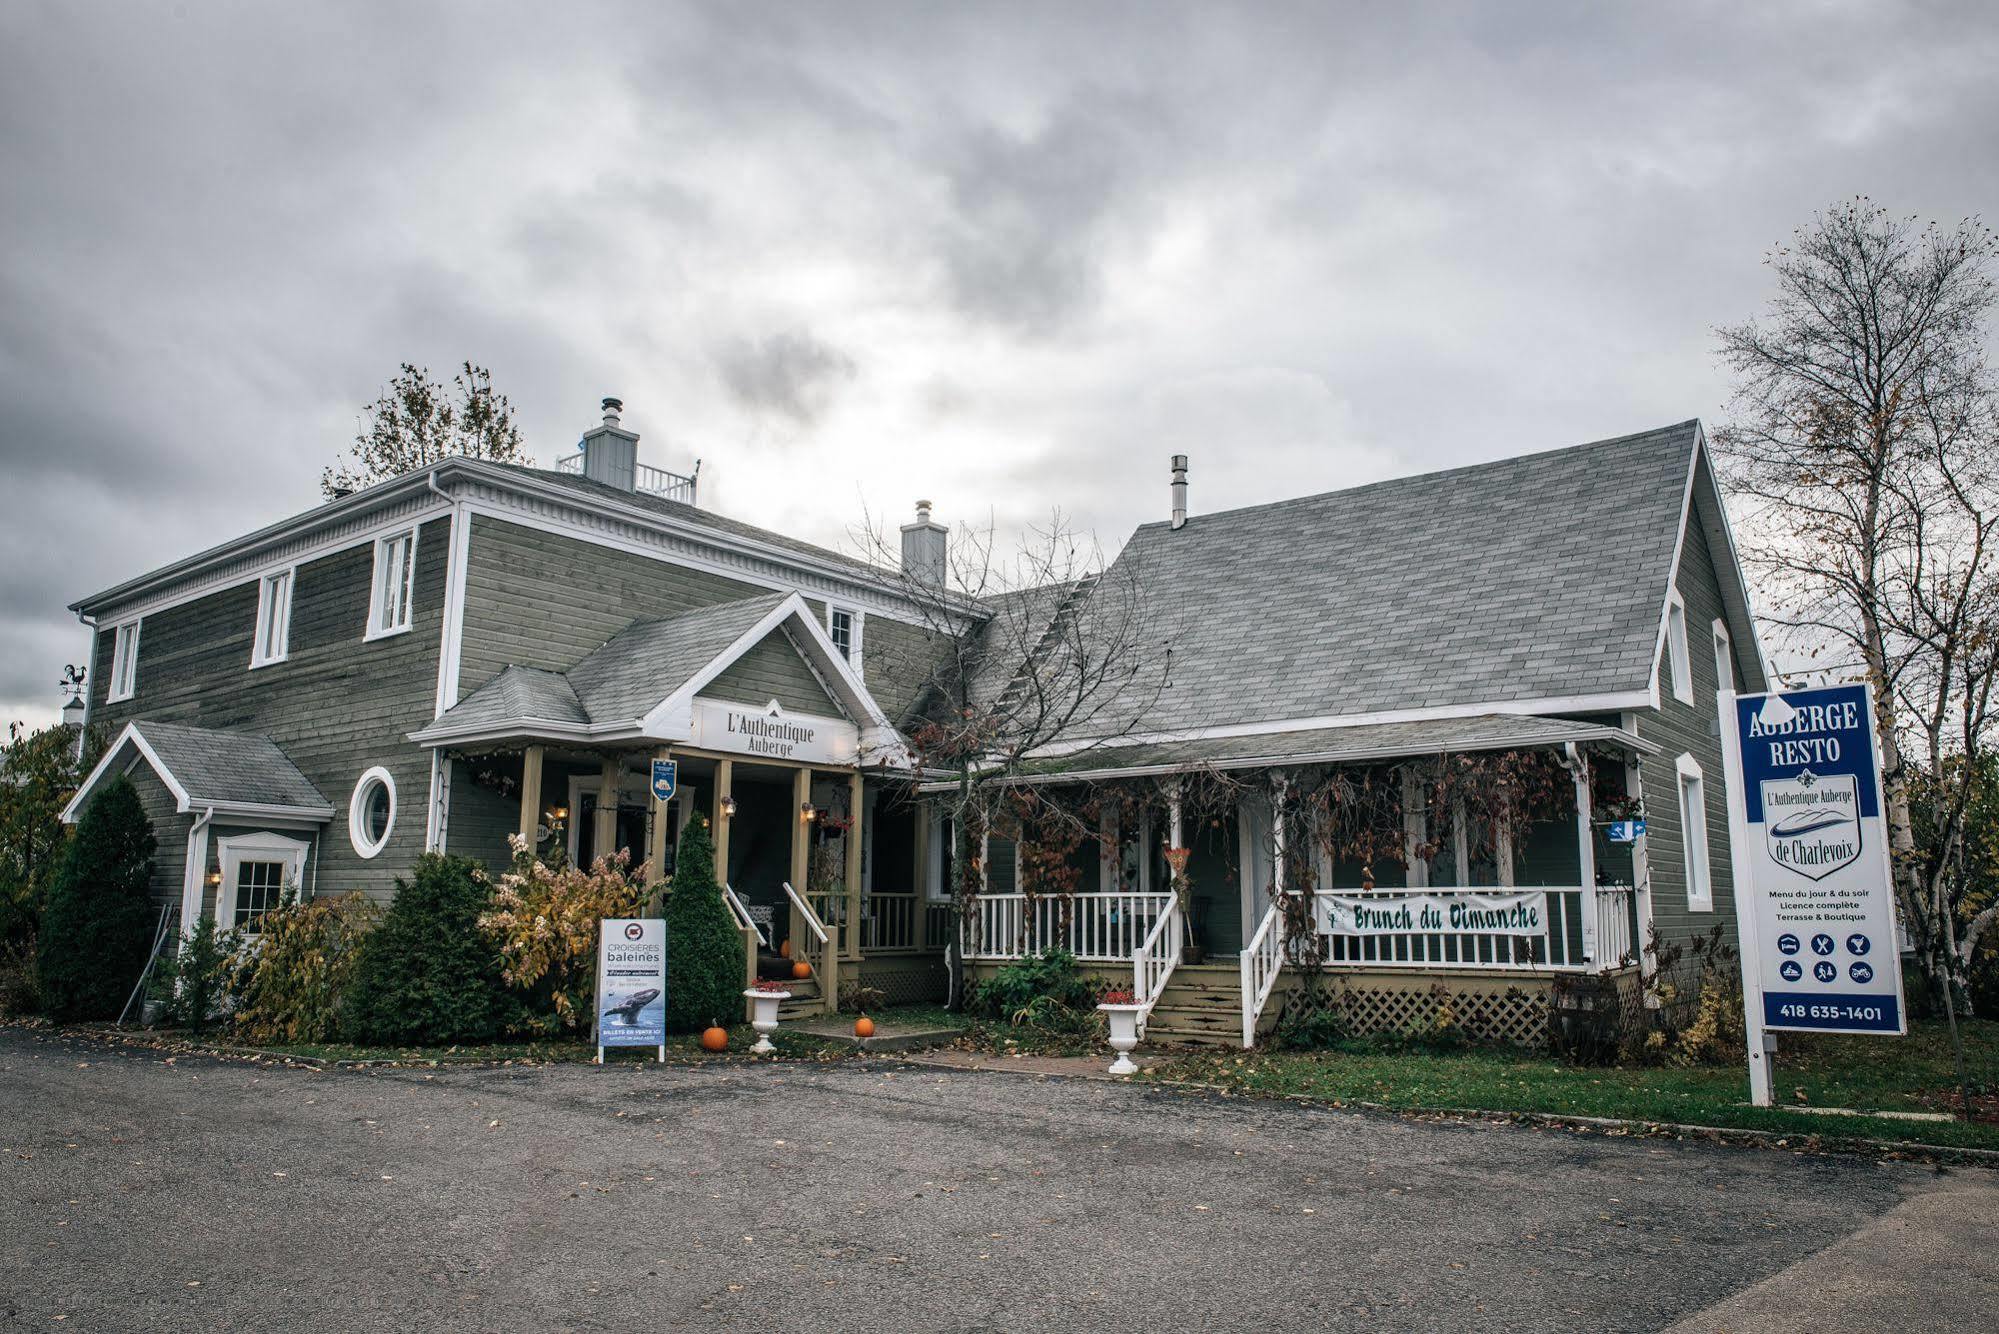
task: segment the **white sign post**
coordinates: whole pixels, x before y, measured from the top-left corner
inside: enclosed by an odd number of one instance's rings
[[[656,1045],[658,1060],[665,1060],[664,1034],[667,951],[664,919],[601,919],[595,1007],[596,1061],[603,1064],[605,1047]]]
[[[1773,1102],[1766,1030],[1904,1034],[1906,1022],[1871,691],[1864,685],[1842,685],[1754,695],[1719,694],[1752,1102],[1765,1107]]]

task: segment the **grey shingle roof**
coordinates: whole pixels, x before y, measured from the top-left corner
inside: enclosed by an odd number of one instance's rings
[[[1161,522],[1140,527],[1115,563],[1148,588],[1159,640],[1174,646],[1172,685],[1146,718],[1145,731],[1163,731],[1291,718],[1332,717],[1473,703],[1567,697],[1641,689],[1648,685],[1698,423],[1690,421],[1636,435],[1256,507],[1193,517],[1178,531]]]
[[[485,728],[532,720],[586,725],[635,721],[675,691],[790,596],[774,593],[739,601],[708,606],[670,617],[635,620],[565,673],[509,665],[444,713],[432,727],[446,729]]]
[[[1253,767],[1266,763],[1333,763],[1560,744],[1567,741],[1610,741],[1636,750],[1652,749],[1632,735],[1604,725],[1537,716],[1492,714],[1458,719],[1433,719],[1324,728],[1261,735],[1108,746],[1034,764],[1031,774],[1072,778],[1085,775],[1171,767]]]
[[[195,804],[254,805],[288,808],[324,817],[333,807],[275,743],[262,735],[214,730],[157,721],[137,721],[133,727]]]
[[[568,671],[567,676],[589,717],[598,723],[637,718],[671,694],[785,600],[789,594],[773,593],[739,601],[712,605],[668,617],[636,620]]]

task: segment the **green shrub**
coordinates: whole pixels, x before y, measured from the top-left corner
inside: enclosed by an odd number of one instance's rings
[[[289,902],[260,916],[255,946],[237,956],[229,981],[237,1032],[253,1043],[318,1043],[338,1036],[343,1003],[356,975],[363,941],[381,914],[361,892]]]
[[[481,923],[502,960],[502,973],[515,1006],[510,1028],[539,1035],[591,1031],[594,1020],[600,924],[603,919],[640,917],[644,890],[631,871],[627,853],[621,850],[610,858],[600,858],[587,870],[537,858],[519,836],[512,837],[515,856],[511,869],[503,874]]]
[[[1315,1050],[1333,1047],[1352,1037],[1352,1027],[1343,997],[1335,994],[1320,985],[1313,985],[1308,977],[1308,984],[1290,993],[1279,1012],[1272,1035],[1271,1046],[1283,1049]]]
[[[680,838],[672,885],[663,910],[668,944],[667,1025],[672,1032],[693,1032],[717,1022],[728,1024],[741,1016],[745,964],[743,936],[723,900],[714,870],[712,845],[703,821],[691,821]]]
[[[163,953],[152,984],[153,994],[160,1004],[159,1016],[168,1026],[204,1033],[220,1015],[239,939],[235,932],[219,932],[214,916],[204,913],[175,951]]]
[[[136,790],[122,775],[104,787],[86,807],[47,891],[38,936],[38,978],[42,1004],[51,1016],[62,1019],[110,1019],[118,1016],[139,978],[152,945],[158,912],[149,895],[156,841]]]
[[[481,867],[466,858],[427,853],[417,859],[410,880],[398,879],[396,897],[379,924],[362,938],[352,980],[341,1008],[343,1033],[352,1041],[380,1045],[428,1045],[487,1041],[498,1035],[504,1010],[499,958],[477,921],[490,904],[491,885]]]
[[[1073,1011],[1093,1012],[1096,1001],[1096,989],[1078,973],[1073,955],[1061,949],[1052,949],[1003,965],[989,979],[978,985],[972,998],[974,1007],[989,1017],[1014,1022],[1030,1012],[1045,1021],[1050,1016],[1050,1005]]]

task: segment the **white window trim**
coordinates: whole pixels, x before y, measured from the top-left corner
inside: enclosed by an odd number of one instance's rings
[[[241,863],[269,861],[289,862],[285,881],[295,895],[303,898],[303,869],[309,846],[306,842],[271,833],[226,836],[216,839],[220,877],[213,916],[218,932],[234,929],[238,873]]]
[[[378,536],[374,541],[369,610],[364,642],[390,637],[410,632],[413,621],[412,610],[419,530],[415,525]],[[385,554],[391,545],[400,539],[408,539],[408,564],[404,575],[399,622],[382,628],[383,598],[386,588],[383,574]]]
[[[1733,659],[1732,638],[1723,619],[1717,617],[1712,623],[1711,628],[1717,678],[1717,690],[1735,690],[1737,686]]]
[[[106,702],[113,703],[129,700],[135,695],[139,645],[143,622],[142,618],[120,623],[112,627],[113,647]]]
[[[257,613],[253,631],[252,669],[283,662],[288,658],[289,621],[296,584],[296,566],[289,566],[260,576]],[[281,579],[284,589],[282,605],[277,608],[270,621],[272,629],[270,640],[277,650],[267,653],[264,632],[273,589]]]
[[[1667,652],[1671,691],[1675,699],[1690,705],[1695,701],[1691,675],[1686,612],[1684,599],[1676,589],[1670,592],[1667,613]]]
[[[349,827],[350,841],[356,853],[364,859],[373,859],[383,852],[393,837],[398,809],[398,795],[393,776],[383,766],[373,766],[362,774],[349,798]],[[385,784],[389,795],[389,814],[387,824],[380,840],[371,844],[366,834],[363,822],[365,810],[361,797],[371,784],[378,779]]]
[[[1690,754],[1681,754],[1676,761],[1676,798],[1682,826],[1681,837],[1684,861],[1683,870],[1688,911],[1711,912],[1714,908],[1707,811],[1707,798],[1704,775],[1700,765]],[[1693,789],[1689,793],[1689,779]]]
[[[833,617],[836,612],[845,614],[849,617],[850,631],[850,644],[846,660],[857,677],[863,677],[863,642],[865,615],[859,608],[847,605],[828,603],[826,614],[826,628],[829,641],[833,638]]]

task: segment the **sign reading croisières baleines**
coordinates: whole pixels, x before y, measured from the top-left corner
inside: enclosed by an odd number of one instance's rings
[[[1546,892],[1534,890],[1508,893],[1435,895],[1421,892],[1361,895],[1319,894],[1314,897],[1320,932],[1327,934],[1361,936],[1463,932],[1541,935],[1546,929]]]
[[[601,1064],[605,1047],[655,1045],[663,1062],[667,957],[665,925],[663,919],[601,919],[595,1009],[597,1059]]]

